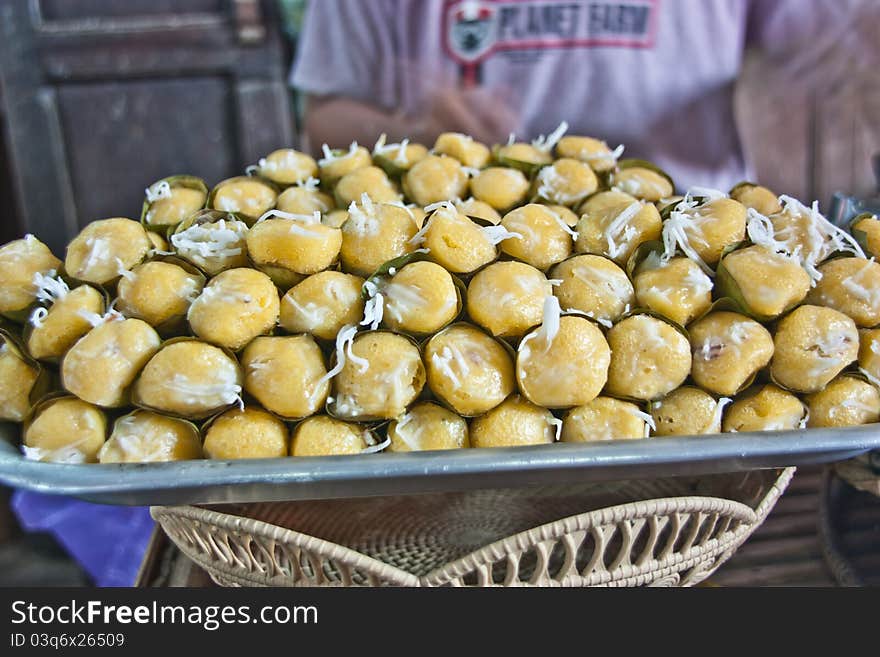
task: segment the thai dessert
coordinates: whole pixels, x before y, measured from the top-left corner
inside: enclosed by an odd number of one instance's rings
[[[675,390],[661,400],[652,402],[649,407],[655,426],[653,433],[656,436],[686,436],[704,434],[716,434],[721,432],[722,417],[724,408],[731,400],[727,398],[716,399],[705,391],[695,387],[684,386]]]
[[[468,417],[485,413],[504,401],[516,388],[514,359],[507,347],[478,328],[467,324],[455,324],[440,332],[429,340],[424,347],[424,359],[427,385],[433,394],[446,405],[460,415]]]
[[[334,367],[327,375],[333,380],[332,400],[328,400],[328,411],[338,418],[358,421],[394,418],[402,414],[421,392],[425,382],[425,370],[418,347],[406,337],[386,331],[371,331],[354,336],[348,341],[337,338],[336,359]]]
[[[625,272],[610,259],[594,255],[577,255],[558,264],[551,271],[550,278],[554,285],[553,292],[558,299],[563,312],[580,312],[608,327],[635,306],[635,295],[633,285]]]
[[[479,171],[470,182],[470,190],[474,199],[485,203],[495,210],[502,212],[522,203],[528,194],[530,182],[520,170],[507,167],[496,167],[492,166]]]
[[[844,230],[821,215],[818,203],[806,204],[749,181],[726,192],[704,187],[678,188],[663,170],[648,160],[621,159],[624,147],[585,135],[567,135],[565,122],[549,134],[490,145],[462,133],[443,132],[432,146],[381,135],[371,148],[354,143],[313,156],[287,147],[269,152],[240,175],[212,185],[192,175],[165,176],[146,185],[139,222],[119,216],[86,223],[59,258],[32,234],[0,247],[0,421],[19,423],[26,458],[71,463],[152,463],[190,459],[288,458],[607,441],[738,432],[792,431],[880,422],[880,218],[863,212]],[[404,462],[473,459],[465,453],[387,457]],[[646,443],[635,450],[674,448]]]
[[[194,176],[181,175],[165,178],[154,183],[145,189],[145,200],[143,206],[141,220],[142,224],[151,231],[164,231],[179,224],[192,214],[204,207],[208,196],[208,188],[203,180]]]
[[[526,334],[519,343],[516,364],[517,381],[522,394],[532,403],[549,408],[565,408],[584,405],[596,397],[606,385],[611,355],[608,345],[602,332],[594,322],[577,315],[560,316],[559,302],[556,297],[550,296],[545,299],[544,318],[541,326]]]
[[[605,142],[595,138],[584,136],[567,135],[560,138],[556,146],[556,154],[561,158],[572,158],[586,163],[597,173],[607,173],[616,167],[618,159],[623,151],[623,147],[619,146],[613,150]]]
[[[423,402],[415,405],[404,414],[391,421],[387,431],[390,442],[387,451],[394,452],[458,449],[470,447],[467,423],[462,417],[451,411],[431,402]]]
[[[643,202],[631,195],[620,191],[611,190],[597,193],[586,200],[579,208],[581,215],[576,227],[575,252],[606,256],[619,265],[624,266],[631,255],[641,243],[660,240],[662,221],[657,209],[653,204]]]
[[[477,448],[548,444],[555,441],[560,430],[561,421],[554,417],[550,411],[534,404],[519,395],[513,395],[498,406],[473,420],[470,426],[470,438],[471,446]]]
[[[647,256],[636,269],[632,284],[634,289],[636,305],[648,309],[673,321],[682,326],[686,326],[693,320],[708,311],[712,302],[713,280],[700,267],[696,262],[686,257],[674,257],[665,262],[658,256],[656,251]]]
[[[129,401],[129,388],[146,364],[160,348],[161,338],[154,328],[140,319],[122,319],[118,315],[94,320],[98,323],[68,350],[61,363],[61,380],[64,388],[84,401],[107,408],[114,408],[127,405]]]
[[[322,147],[323,157],[317,161],[320,181],[325,188],[332,189],[343,176],[358,169],[372,164],[372,158],[368,149],[357,144],[357,142],[353,142],[345,149],[330,149],[325,143]]]
[[[338,259],[343,239],[341,229],[325,225],[321,222],[319,213],[304,215],[285,213],[275,210],[252,226],[246,236],[247,251],[254,264],[258,267],[264,266],[278,268],[302,275],[308,275],[320,272],[332,266]]]
[[[211,191],[208,201],[208,206],[212,209],[220,211],[235,213],[250,225],[268,211],[275,207],[278,194],[276,188],[267,181],[247,176],[239,176],[219,182]]]
[[[460,212],[450,203],[442,203],[435,206],[428,206],[431,212],[422,227],[410,242],[425,250],[430,259],[454,274],[468,274],[496,260],[498,256],[497,243],[515,237],[499,226],[482,227]]]
[[[741,314],[724,311],[714,311],[688,326],[693,359],[691,375],[696,384],[717,395],[733,395],[750,384],[756,374],[770,362],[774,352],[773,336],[759,323]]]
[[[647,314],[636,314],[625,318],[608,330],[606,336],[611,352],[606,392],[614,396],[645,401],[660,399],[681,385],[690,373],[692,365],[691,350],[688,338],[667,322]]]
[[[98,455],[106,440],[108,423],[106,415],[100,408],[74,397],[64,396],[47,400],[39,405],[32,418],[24,424],[22,450],[25,457],[30,460],[57,463],[94,463],[98,461]]]
[[[336,202],[339,207],[347,207],[350,203],[360,201],[364,193],[373,201],[378,203],[399,201],[401,195],[384,170],[376,166],[371,165],[357,169],[343,176],[337,183],[334,189]]]
[[[836,427],[853,426],[878,422],[880,418],[880,393],[875,386],[854,376],[841,375],[834,379],[823,389],[809,395],[805,399],[809,414],[807,427]]]
[[[590,164],[575,159],[562,157],[549,165],[540,169],[535,179],[533,186],[534,195],[547,203],[570,207],[578,205],[597,190],[599,182]]]
[[[169,240],[176,255],[197,267],[208,275],[213,276],[225,270],[249,265],[246,238],[248,226],[233,214],[214,211],[200,211],[177,226],[169,236]]]
[[[93,328],[90,318],[103,317],[107,309],[104,295],[94,287],[84,284],[72,288],[60,277],[48,276],[39,278],[40,290],[37,294],[41,304],[34,308],[27,320],[23,334],[23,341],[28,352],[34,359],[56,362],[82,337]]]
[[[137,410],[116,420],[109,438],[101,447],[98,453],[98,460],[102,463],[139,463],[176,461],[202,458],[202,445],[199,430],[195,425],[185,420],[165,416],[145,410]]]
[[[408,170],[402,179],[403,192],[408,199],[420,206],[425,206],[442,201],[448,201],[455,198],[465,198],[469,183],[468,174],[457,159],[444,155],[427,155]]]
[[[330,382],[327,377],[327,370],[321,350],[313,338],[307,335],[263,337],[256,337],[243,351],[241,357],[241,366],[244,372],[244,390],[255,399],[267,410],[285,419],[298,419],[314,414],[323,408],[330,391]]]
[[[851,363],[859,357],[859,334],[855,324],[851,318],[833,309],[810,305],[802,305],[779,321],[774,338],[774,352],[770,368],[770,373],[775,383],[789,390],[802,393],[811,393],[820,391]]]
[[[429,261],[416,261],[405,265],[391,274],[390,278],[373,278],[367,285],[372,301],[371,307],[377,314],[372,319],[395,331],[416,335],[426,335],[435,333],[455,319],[461,307],[459,290],[451,274],[441,266]]]
[[[782,253],[778,253],[758,244],[731,252],[723,258],[718,269],[718,285],[722,293],[740,302],[749,313],[759,319],[770,320],[783,314],[804,300],[810,290],[811,282],[810,276],[797,261]]]
[[[238,268],[225,271],[212,278],[199,295],[192,301],[187,314],[187,319],[194,334],[206,341],[234,351],[241,349],[255,337],[270,332],[279,320],[280,302],[278,291],[269,277],[258,271],[246,268]]]
[[[349,455],[367,453],[380,446],[371,432],[366,426],[336,419],[323,415],[308,418],[296,425],[293,431],[290,449],[290,456],[316,456]]]
[[[737,395],[724,414],[722,430],[726,432],[773,431],[792,430],[802,427],[806,410],[804,404],[793,394],[770,383],[755,386]]]
[[[647,438],[654,424],[652,416],[643,411],[637,404],[605,396],[599,396],[586,404],[572,408],[566,414],[563,420],[561,442],[590,442]]]
[[[304,182],[318,175],[318,166],[316,162],[310,155],[289,148],[275,150],[263,158],[252,168],[255,174],[276,184],[284,187]]]
[[[880,325],[880,265],[876,261],[857,257],[841,257],[829,260],[817,268],[822,277],[807,295],[806,302],[835,309],[852,318],[858,327],[869,328]]]
[[[238,363],[232,355],[218,347],[190,338],[168,340],[146,365],[135,383],[131,397],[136,406],[189,419],[203,419],[232,405],[241,402],[243,376]]]
[[[739,202],[747,208],[753,209],[762,215],[768,216],[781,211],[782,207],[776,195],[766,187],[751,183],[743,182],[731,189],[729,197]]]
[[[368,196],[364,195],[359,203],[352,203],[348,209],[349,218],[341,226],[342,240],[340,251],[340,259],[343,271],[363,277],[369,276],[386,262],[417,249],[414,242],[418,229],[409,210],[401,205],[385,203],[373,203]]]
[[[474,140],[471,136],[459,133],[449,132],[438,135],[432,150],[438,154],[451,156],[467,167],[478,169],[485,167],[489,162],[491,154],[490,150],[486,145]]]
[[[67,274],[78,280],[101,285],[113,283],[125,272],[144,260],[152,250],[152,245],[146,232],[139,222],[123,218],[113,218],[91,222],[85,226],[79,234],[68,244],[64,265]]]
[[[282,328],[291,333],[308,333],[322,340],[333,341],[344,326],[357,324],[363,318],[365,301],[362,296],[362,288],[365,281],[361,277],[336,271],[324,271],[308,277],[288,290],[281,300],[279,323]]]
[[[230,409],[212,420],[206,427],[203,448],[205,456],[212,459],[245,459],[283,457],[288,455],[290,439],[288,429],[282,421],[266,411],[255,406],[247,406],[242,409],[238,408]]]
[[[28,358],[9,337],[0,334],[0,420],[22,422],[28,415],[31,409],[31,394],[37,384],[41,374],[41,369],[39,365]]]
[[[196,270],[172,261],[152,260],[135,267],[121,278],[117,287],[117,296],[116,307],[125,317],[141,319],[156,328],[162,327],[185,319],[191,304],[202,291],[206,277]]]
[[[471,280],[467,289],[467,312],[474,321],[495,336],[515,338],[522,337],[528,329],[540,323],[542,318],[544,299],[552,293],[552,286],[544,274],[530,265],[514,261],[506,261],[492,264],[478,272]]]
[[[528,204],[509,212],[502,218],[501,225],[513,238],[502,240],[500,247],[503,253],[543,271],[564,260],[571,254],[577,233],[568,226],[557,213],[547,206],[538,204]]]

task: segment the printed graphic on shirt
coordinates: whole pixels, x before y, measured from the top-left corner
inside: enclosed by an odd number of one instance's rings
[[[653,47],[658,0],[585,0],[564,2],[543,0],[447,0],[444,9],[444,44],[448,54],[462,65],[475,65],[497,51],[606,47],[647,48]]]

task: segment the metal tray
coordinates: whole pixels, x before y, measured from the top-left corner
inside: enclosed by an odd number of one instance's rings
[[[0,483],[39,492],[69,495],[97,503],[132,505],[168,505],[342,498],[468,490],[482,488],[513,488],[529,486],[673,476],[687,476],[829,462],[846,459],[880,447],[880,424],[840,429],[812,429],[781,432],[745,433],[578,444],[559,443],[545,446],[345,456],[227,461],[203,460],[152,464],[74,465],[41,463],[25,460],[17,450],[18,430],[14,425],[0,425]]]

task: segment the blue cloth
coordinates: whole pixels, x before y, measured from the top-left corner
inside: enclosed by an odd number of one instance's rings
[[[23,528],[29,531],[50,532],[91,577],[97,586],[132,586],[143,558],[154,524],[147,507],[127,507],[92,504],[68,497],[42,494],[18,490],[13,495],[12,506]]]

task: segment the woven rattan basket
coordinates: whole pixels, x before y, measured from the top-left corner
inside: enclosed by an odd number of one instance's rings
[[[173,542],[220,585],[257,586],[603,586],[688,586],[702,581],[726,560],[762,522],[792,478],[794,468],[702,477],[642,480],[551,488],[525,488],[373,498],[197,507],[152,507],[152,514]]]

